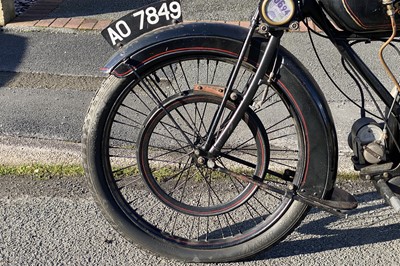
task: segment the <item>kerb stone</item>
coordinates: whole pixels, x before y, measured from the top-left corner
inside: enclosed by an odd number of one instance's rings
[[[0,26],[3,26],[10,21],[15,17],[15,11],[14,0],[0,0]]]

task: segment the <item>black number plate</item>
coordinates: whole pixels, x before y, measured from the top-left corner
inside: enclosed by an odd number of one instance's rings
[[[103,36],[112,47],[116,49],[120,48],[125,44],[146,32],[153,30],[160,27],[170,25],[182,20],[182,12],[180,0],[167,0],[159,2],[141,8],[134,11],[114,22],[101,32]]]

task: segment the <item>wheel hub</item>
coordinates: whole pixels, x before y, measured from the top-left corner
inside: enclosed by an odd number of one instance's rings
[[[163,203],[176,211],[193,216],[216,216],[230,212],[246,203],[258,189],[257,185],[239,181],[234,177],[217,170],[216,160],[220,166],[230,168],[234,171],[241,171],[246,167],[255,175],[263,177],[268,166],[266,157],[258,158],[258,154],[267,155],[267,139],[259,137],[258,132],[265,132],[264,128],[256,128],[263,125],[253,120],[258,118],[252,113],[246,113],[241,123],[242,131],[251,137],[257,150],[264,150],[256,154],[257,161],[249,169],[249,165],[235,166],[242,163],[239,159],[229,162],[232,159],[211,157],[203,148],[210,121],[202,121],[200,125],[193,126],[185,122],[200,120],[191,118],[182,118],[185,114],[189,115],[194,112],[199,118],[208,111],[199,108],[218,108],[221,102],[221,98],[208,93],[194,92],[182,95],[178,94],[163,103],[163,107],[157,107],[149,117],[138,139],[138,161],[139,169],[145,182],[152,193]],[[154,138],[158,138],[160,134],[164,134],[166,127],[173,131],[169,136],[175,140],[172,144],[177,148],[167,150],[172,151],[176,150],[177,160],[173,158],[166,162],[152,159],[157,157],[157,152],[153,150],[155,145],[149,143],[157,141],[150,140],[154,133]],[[184,121],[181,129],[171,121],[171,114],[178,114],[177,119]],[[230,102],[227,106],[228,112],[233,111],[237,107]],[[156,175],[161,172],[171,173],[166,177],[160,178]],[[227,187],[227,182],[238,182],[235,186]],[[184,143],[189,139],[194,139],[196,143]],[[232,147],[234,153],[243,147]],[[179,165],[174,162],[180,161]],[[180,144],[177,139],[182,140]],[[242,154],[249,152],[245,150]],[[190,135],[185,137],[184,134]]]

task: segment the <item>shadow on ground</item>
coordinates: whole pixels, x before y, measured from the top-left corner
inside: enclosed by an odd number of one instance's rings
[[[359,202],[364,202],[376,201],[376,204],[365,206],[350,212],[348,220],[341,220],[335,216],[329,215],[322,218],[303,223],[296,231],[303,235],[311,235],[313,238],[305,239],[296,239],[284,241],[268,251],[257,256],[256,260],[266,260],[274,258],[278,258],[296,256],[310,254],[333,250],[360,246],[396,240],[400,238],[400,224],[393,223],[394,215],[388,215],[388,207],[379,200],[380,198],[376,192],[369,192],[356,196]],[[356,219],[360,225],[355,226],[351,223],[351,219]],[[310,212],[310,214],[321,212],[315,209]],[[376,221],[381,225],[375,226]],[[346,229],[346,225],[353,228]],[[389,225],[382,225],[387,223]]]
[[[1,46],[0,53],[0,88],[6,86],[9,81],[12,80],[15,74],[18,70],[18,66],[19,66],[24,56],[25,52],[27,48],[27,42],[25,38],[20,36],[9,33],[2,32],[0,28],[0,42]]]

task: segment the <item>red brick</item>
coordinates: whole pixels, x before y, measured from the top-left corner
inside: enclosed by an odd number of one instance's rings
[[[73,18],[63,27],[65,28],[78,29],[78,28],[82,23],[85,20],[82,18]]]
[[[237,25],[239,25],[239,21],[226,21],[226,24]]]
[[[319,27],[314,24],[313,25],[314,30],[318,32],[322,32],[322,31]]]
[[[51,19],[43,19],[38,22],[35,26],[40,27],[49,27],[51,23],[53,23],[55,19],[53,18]]]
[[[183,23],[194,23],[198,21],[195,20],[184,20]]]
[[[89,30],[93,29],[93,28],[97,22],[97,20],[95,19],[84,19],[84,20],[80,26],[79,25],[79,29],[84,30]]]
[[[240,21],[239,24],[240,26],[248,28],[250,27],[250,22],[248,21]]]
[[[93,28],[95,30],[102,30],[104,29],[112,23],[112,20],[99,20]]]
[[[65,26],[70,20],[70,18],[58,18],[49,26],[52,27],[57,28],[61,28]]]
[[[14,20],[13,22],[7,24],[7,26],[14,27],[31,27],[35,25],[38,21],[39,20],[34,20],[18,21]]]
[[[307,32],[308,30],[307,26],[302,22],[300,22],[299,25],[299,31],[302,32]]]

